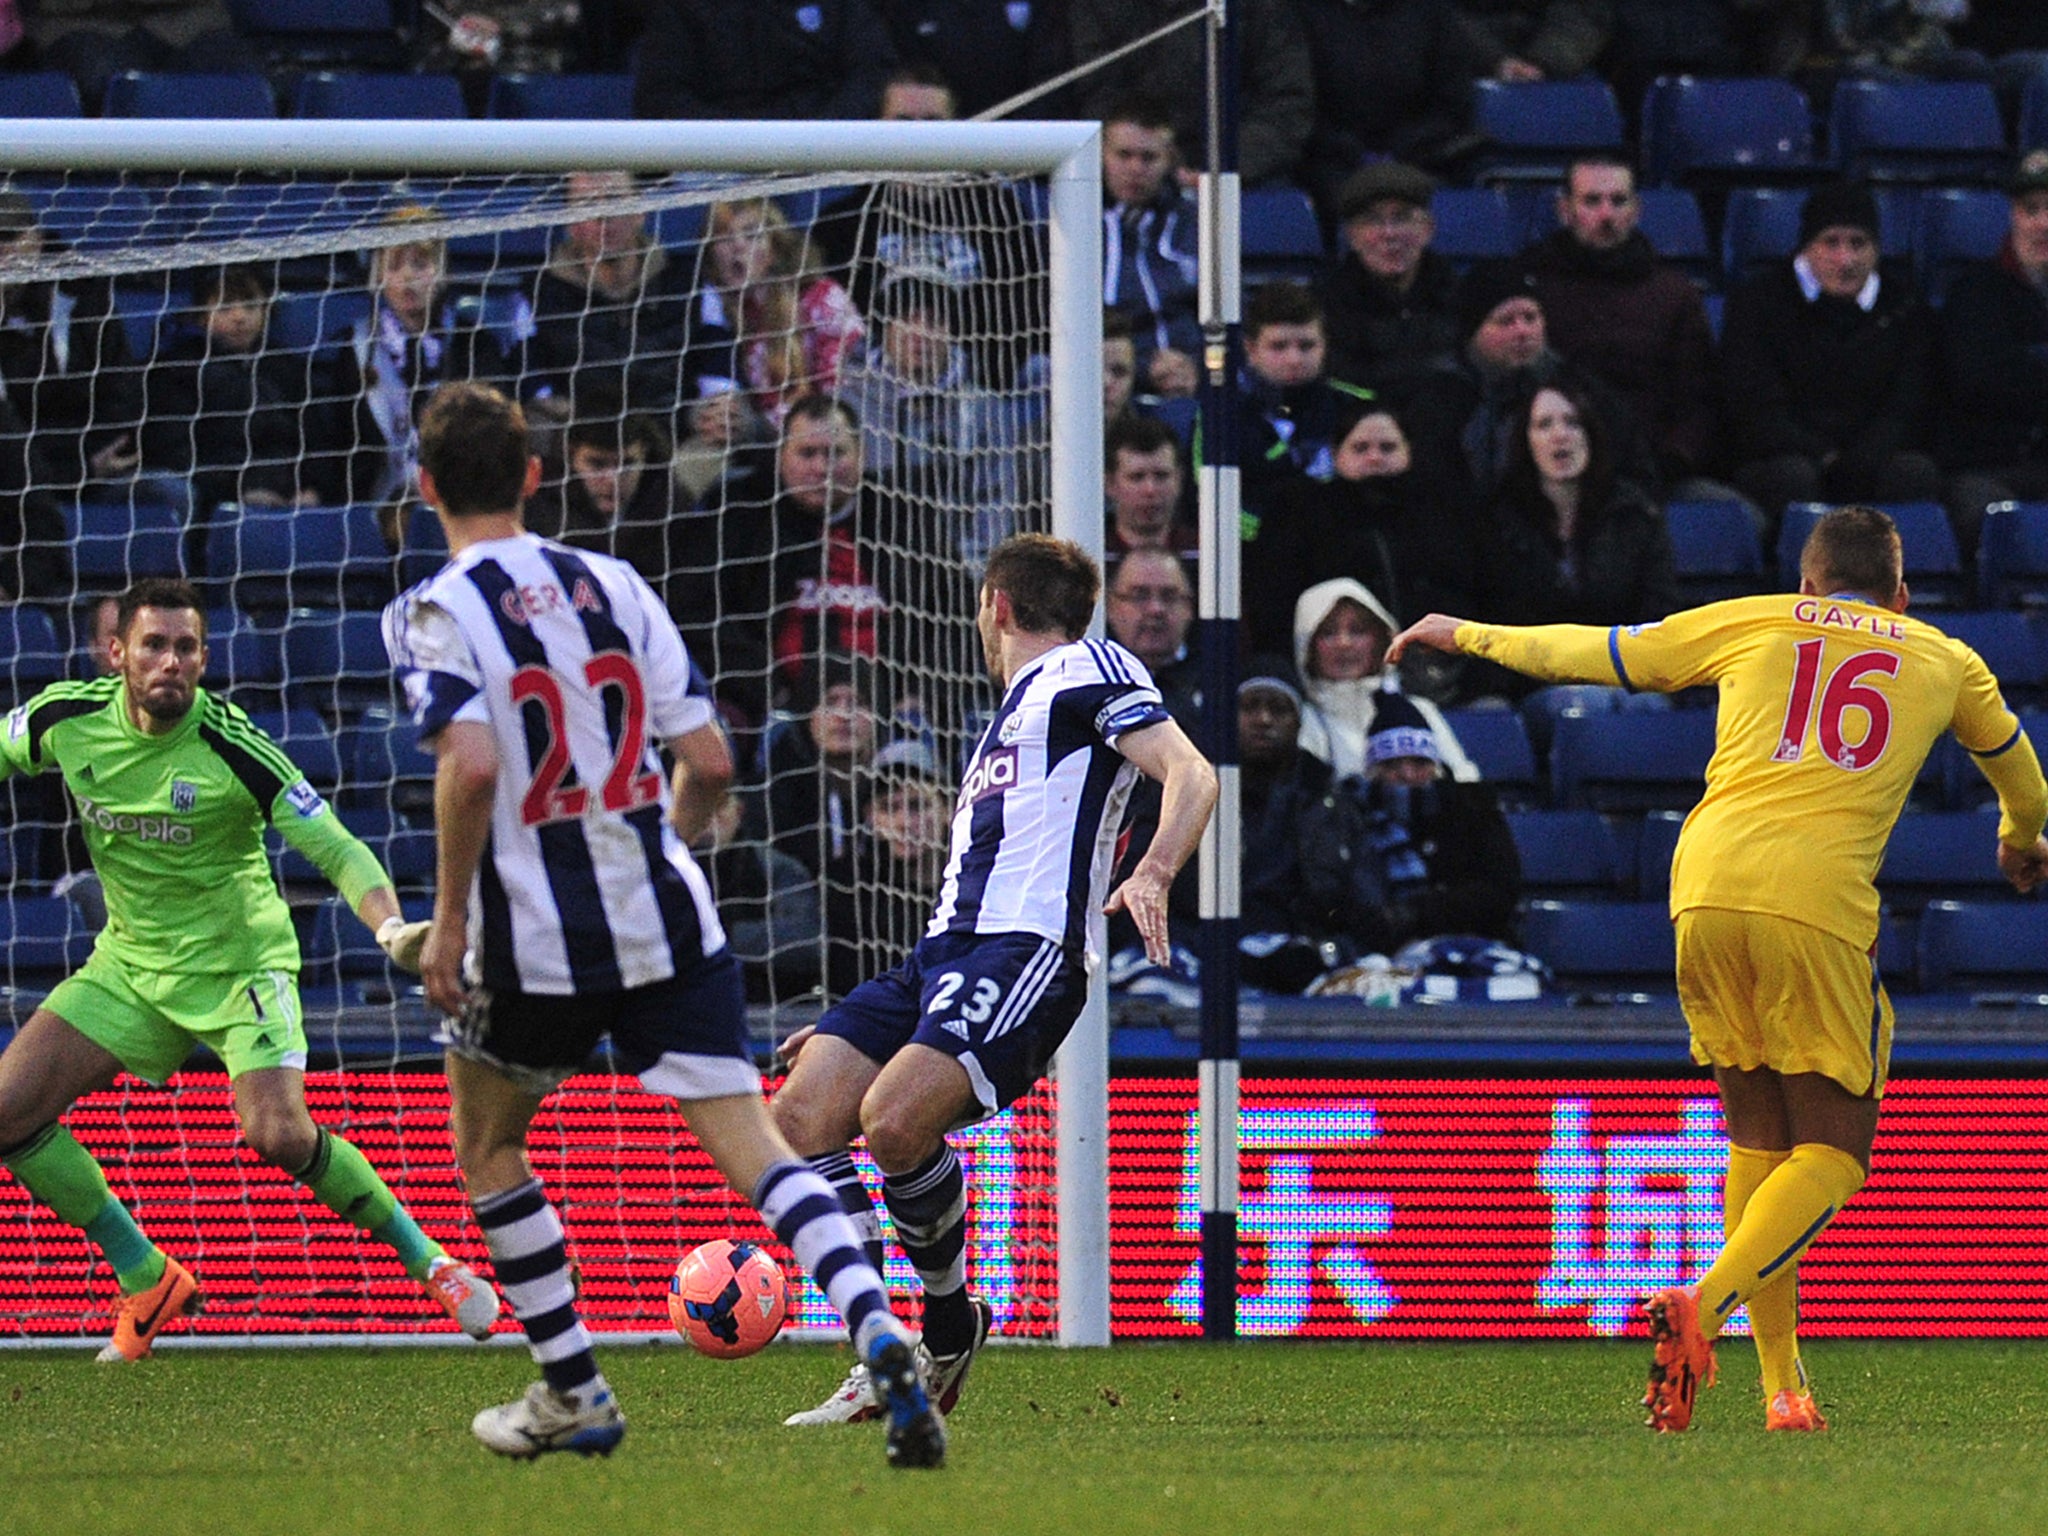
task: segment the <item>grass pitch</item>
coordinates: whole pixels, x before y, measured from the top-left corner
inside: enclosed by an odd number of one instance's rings
[[[890,1471],[878,1426],[785,1431],[781,1415],[822,1398],[851,1357],[823,1347],[776,1347],[749,1361],[717,1364],[675,1347],[611,1347],[602,1353],[631,1425],[612,1459],[503,1463],[474,1444],[466,1425],[477,1407],[518,1395],[532,1375],[523,1349],[168,1351],[137,1369],[99,1368],[81,1351],[0,1353],[0,1531],[52,1536],[398,1533],[742,1532],[746,1536],[836,1536],[840,1533],[1127,1533],[1512,1532],[1784,1536],[2048,1531],[2048,1346],[2038,1343],[1820,1343],[1810,1351],[1831,1431],[1814,1438],[1764,1434],[1749,1344],[1722,1345],[1722,1385],[1705,1395],[1692,1434],[1657,1438],[1638,1426],[1646,1344],[1124,1346],[1103,1352],[1000,1348],[982,1359],[954,1422],[951,1464],[939,1473]]]

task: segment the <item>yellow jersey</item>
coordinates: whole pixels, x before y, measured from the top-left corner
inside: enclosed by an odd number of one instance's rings
[[[1952,730],[1999,792],[2001,841],[2015,848],[2032,847],[2048,814],[2048,790],[2036,754],[1980,656],[1930,625],[1858,598],[1772,595],[1721,602],[1628,627],[1460,625],[1458,648],[1547,681],[1603,683],[1658,693],[1712,684],[1719,694],[1715,750],[1707,767],[1705,795],[1683,826],[1671,872],[1671,913],[1710,907],[1781,915],[1821,929],[1865,949],[1876,942],[1879,902],[1875,879],[1892,828],[1929,753],[1944,730]]]

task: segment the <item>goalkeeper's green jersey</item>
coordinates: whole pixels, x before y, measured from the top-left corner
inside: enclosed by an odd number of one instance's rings
[[[324,872],[353,910],[368,891],[390,882],[374,854],[341,823],[283,750],[238,707],[199,688],[187,716],[165,735],[146,735],[130,719],[120,677],[53,684],[10,713],[0,743],[0,775],[60,770],[77,808],[90,857],[104,888],[108,920],[97,947],[126,965],[153,972],[224,973],[299,969],[299,949],[289,911],[276,886],[262,836],[266,821]]]

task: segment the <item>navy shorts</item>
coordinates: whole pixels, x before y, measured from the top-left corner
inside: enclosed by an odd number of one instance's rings
[[[906,1044],[924,1044],[957,1058],[966,1071],[985,1114],[994,1114],[1028,1093],[1042,1077],[1082,1009],[1087,993],[1086,969],[1058,945],[1031,933],[994,935],[948,934],[925,939],[901,965],[858,986],[819,1020],[817,1032],[842,1038],[873,1060],[886,1063]]]
[[[599,1040],[609,1033],[618,1070],[636,1076],[647,1090],[683,1100],[761,1093],[761,1078],[750,1047],[741,966],[729,951],[722,950],[674,977],[625,991],[562,995],[475,988],[461,1018],[447,1020],[438,1038],[452,1053],[490,1065],[529,1091],[544,1094],[584,1069]]]

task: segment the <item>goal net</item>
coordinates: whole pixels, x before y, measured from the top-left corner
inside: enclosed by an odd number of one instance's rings
[[[1100,547],[1099,197],[1093,125],[104,122],[12,123],[0,163],[0,578],[9,705],[58,679],[93,675],[102,600],[143,575],[188,577],[208,607],[211,688],[249,709],[386,864],[409,911],[426,913],[433,874],[432,769],[395,697],[378,625],[382,604],[446,558],[438,527],[413,487],[416,411],[441,380],[483,378],[523,400],[545,475],[528,526],[630,560],[665,598],[731,729],[742,785],[699,850],[744,968],[761,1052],[910,947],[930,910],[961,762],[992,699],[973,619],[980,561],[1009,532],[1046,529]],[[398,1266],[240,1145],[225,1076],[203,1057],[165,1089],[125,1077],[68,1121],[150,1236],[195,1269],[211,1303],[191,1337],[457,1337]],[[358,1143],[432,1235],[473,1261],[487,1258],[458,1191],[430,1010],[309,864],[274,845],[277,874],[299,924],[315,1118]],[[1099,998],[1046,1089],[956,1140],[971,1174],[970,1275],[1009,1335],[1095,1343],[1107,1338],[1104,1022]],[[666,1332],[665,1277],[683,1250],[718,1235],[773,1241],[720,1182],[673,1109],[598,1063],[547,1102],[533,1130],[533,1162],[564,1211],[588,1320],[605,1333]],[[52,775],[5,784],[6,994],[14,1026],[88,952],[100,912],[69,797]],[[0,1338],[39,1343],[104,1334],[115,1286],[82,1237],[0,1178]],[[830,1307],[804,1282],[795,1324],[831,1328]],[[915,1280],[892,1247],[890,1282],[912,1314]]]

